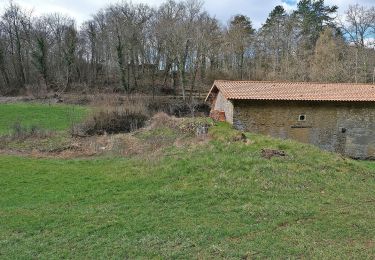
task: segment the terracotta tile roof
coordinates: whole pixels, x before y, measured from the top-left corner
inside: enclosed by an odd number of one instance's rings
[[[214,82],[213,86],[210,91],[206,99],[207,100],[212,92],[216,90],[220,90],[225,98],[236,100],[240,99],[259,100],[282,100],[305,101],[358,101],[375,102],[375,85],[365,84],[333,83],[313,83],[303,82],[299,83],[293,82],[279,82],[245,81],[227,81],[219,80]]]

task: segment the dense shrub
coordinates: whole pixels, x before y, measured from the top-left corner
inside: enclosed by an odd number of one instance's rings
[[[160,112],[163,112],[169,115],[179,117],[199,117],[208,115],[210,109],[207,104],[194,101],[192,102],[185,102],[179,99],[160,97],[154,98],[142,95],[132,95],[128,96],[112,95],[100,95],[91,98],[91,104],[94,108],[93,112],[83,123],[76,125],[72,128],[72,134],[77,135],[88,136],[107,133],[109,134],[131,132],[144,126],[146,121],[154,115]]]
[[[180,117],[205,116],[208,116],[210,111],[209,105],[203,102],[185,102],[181,100],[174,99],[164,100],[159,99],[155,99],[148,102],[147,107],[151,114],[154,114],[159,112],[163,112],[173,116]]]
[[[159,112],[169,113],[170,109],[171,101],[166,99],[156,98],[148,101],[147,106],[148,111],[152,114],[155,114]]]
[[[115,110],[113,111],[101,111],[97,113],[89,120],[84,124],[84,130],[86,134],[90,135],[107,133],[112,134],[112,133],[129,132],[133,131],[144,126],[145,122],[148,118],[146,115],[132,111],[127,111]]]
[[[207,128],[213,127],[214,123],[211,119],[206,117],[188,118],[179,118],[172,116],[170,116],[164,113],[158,113],[153,116],[150,122],[149,128],[153,129],[166,128],[172,129],[180,134],[185,134],[194,135],[197,133],[197,129],[202,127]]]
[[[142,104],[137,104],[132,102],[122,105],[109,106],[105,107],[100,107],[93,112],[82,124],[76,125],[73,127],[72,135],[93,135],[109,133],[108,134],[131,132],[144,126],[149,117],[147,111]]]

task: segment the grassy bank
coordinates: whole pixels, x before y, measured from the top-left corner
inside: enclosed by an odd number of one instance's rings
[[[363,164],[362,165],[367,167],[373,170],[375,170],[375,161],[363,161],[359,163]]]
[[[67,129],[74,122],[81,119],[87,113],[87,109],[81,106],[63,105],[54,105],[31,103],[14,103],[12,104],[0,104],[0,134],[7,134],[11,131],[12,125],[18,122],[24,126],[36,126],[48,130],[54,130],[59,131]]]
[[[360,163],[321,151],[314,147],[289,141],[281,141],[248,134],[250,143],[234,142],[226,138],[232,133],[221,124],[210,132],[216,138],[208,143],[181,148],[172,147],[166,150],[161,158],[149,161],[138,158],[127,159],[121,158],[82,160],[49,160],[4,156],[0,157],[0,184],[2,191],[0,198],[0,257],[5,258],[133,258],[137,257],[190,258],[375,258],[375,199],[374,194],[375,184],[374,171]],[[288,156],[267,160],[261,156],[262,148],[283,149]]]

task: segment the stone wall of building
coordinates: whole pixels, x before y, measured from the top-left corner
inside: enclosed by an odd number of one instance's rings
[[[340,153],[356,158],[361,159],[375,158],[375,103],[345,102],[305,102],[271,101],[263,101],[235,100],[234,105],[233,120],[235,124],[242,125],[249,131],[281,138],[286,139],[293,139],[301,142],[313,144],[323,149]]]
[[[233,105],[232,101],[228,100],[223,96],[221,92],[218,92],[218,93],[214,102],[214,106],[213,110],[218,111],[224,111],[225,113],[225,115],[226,121],[232,124],[233,122]]]

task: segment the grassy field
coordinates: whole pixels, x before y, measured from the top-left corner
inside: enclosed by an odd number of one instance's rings
[[[230,134],[227,126],[219,125],[212,130],[212,134],[222,140],[185,148],[168,148],[162,158],[148,161],[137,158],[115,158],[83,160],[58,160],[36,159],[7,156],[0,156],[0,249],[1,258],[152,258],[316,258],[369,258],[375,258],[375,171],[362,164],[333,154],[322,152],[311,146],[250,135],[251,144],[224,141]],[[261,157],[260,150],[265,147],[286,150],[287,157],[268,160]]]
[[[86,114],[87,109],[81,106],[63,105],[34,104],[34,103],[15,103],[11,104],[0,104],[0,134],[7,134],[15,123],[18,122],[25,126],[30,126],[34,125],[49,130],[64,130],[68,128],[72,122],[79,120]]]
[[[362,165],[366,166],[371,169],[374,170],[375,170],[375,161],[365,161],[361,162],[362,164]]]

